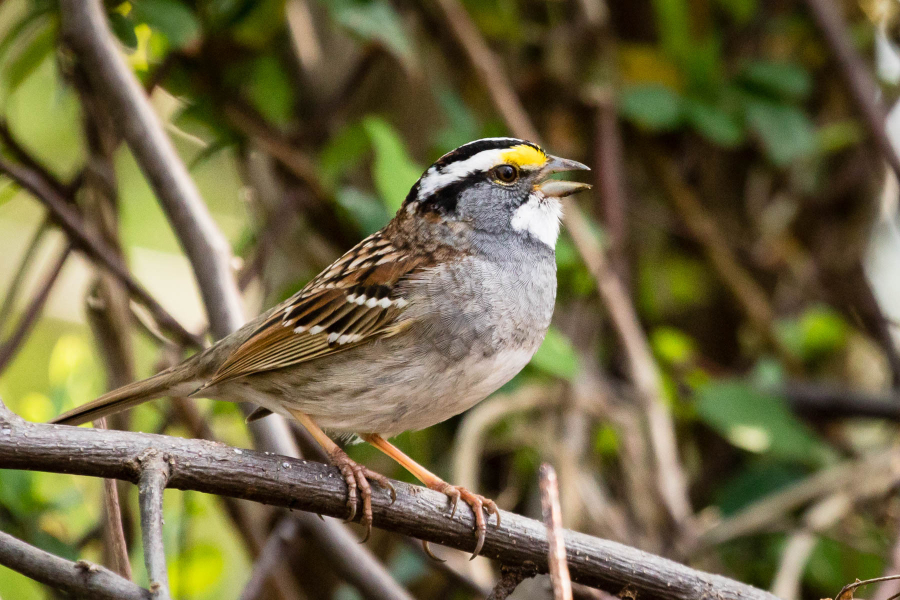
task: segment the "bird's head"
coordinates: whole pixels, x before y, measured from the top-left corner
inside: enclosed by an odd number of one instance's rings
[[[553,173],[590,169],[576,161],[551,156],[534,143],[514,138],[487,138],[468,143],[446,154],[428,168],[412,188],[401,210],[413,214],[438,216],[443,219],[467,223],[477,231],[515,234],[535,239],[553,248],[558,237],[561,212],[560,198],[591,187],[585,183],[548,179]]]

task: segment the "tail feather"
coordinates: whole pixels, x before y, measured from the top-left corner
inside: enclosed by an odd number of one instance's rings
[[[187,396],[202,383],[192,378],[188,369],[183,364],[144,380],[132,383],[111,391],[93,401],[75,408],[51,420],[50,423],[56,424],[77,425],[111,415],[163,396]]]

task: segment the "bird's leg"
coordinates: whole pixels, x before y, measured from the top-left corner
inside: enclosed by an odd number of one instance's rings
[[[357,509],[357,489],[359,489],[363,504],[361,522],[366,527],[366,532],[362,542],[368,540],[372,528],[373,514],[371,504],[371,488],[368,480],[372,480],[390,492],[392,503],[396,498],[396,492],[388,478],[361,465],[352,460],[309,416],[302,412],[288,408],[287,409],[294,417],[326,451],[333,465],[339,469],[348,487],[348,494],[347,505],[349,509],[348,521],[352,521],[356,515]]]
[[[412,459],[395,446],[377,434],[362,434],[362,438],[385,453],[399,463],[429,488],[444,493],[449,497],[451,505],[451,518],[455,512],[459,500],[461,499],[471,507],[475,516],[477,541],[472,558],[478,556],[484,544],[487,522],[484,514],[486,510],[489,519],[491,514],[496,515],[498,528],[500,524],[500,514],[494,501],[473,493],[462,487],[449,484]]]

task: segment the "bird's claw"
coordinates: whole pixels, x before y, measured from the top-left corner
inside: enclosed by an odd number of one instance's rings
[[[470,506],[475,516],[475,529],[477,538],[476,545],[470,560],[478,556],[482,549],[485,541],[487,525],[491,515],[495,515],[497,520],[497,527],[500,527],[500,514],[495,502],[483,496],[473,493],[462,487],[449,484],[442,481],[432,487],[448,496],[451,508],[450,517],[454,516],[460,499]],[[485,511],[489,516],[485,519]]]
[[[357,488],[362,499],[362,515],[360,521],[365,526],[365,534],[360,543],[366,542],[369,538],[372,530],[373,514],[371,503],[371,487],[368,480],[373,481],[381,487],[389,491],[392,505],[396,500],[396,491],[388,478],[367,468],[354,461],[342,450],[337,449],[330,454],[331,461],[340,471],[348,488],[347,504],[349,511],[347,522],[353,521],[357,513]]]

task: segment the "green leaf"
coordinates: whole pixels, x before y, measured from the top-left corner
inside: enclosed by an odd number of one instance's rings
[[[542,344],[533,357],[530,364],[539,369],[554,376],[569,380],[573,379],[578,370],[578,357],[569,339],[557,329],[551,326],[546,335]]]
[[[775,165],[784,166],[797,159],[809,156],[816,150],[816,139],[814,127],[806,115],[799,108],[767,101],[754,99],[747,102],[745,109],[748,126],[758,137],[768,157]]]
[[[781,398],[760,391],[741,381],[719,381],[701,388],[698,392],[697,413],[701,420],[737,447],[756,453],[768,453],[773,457],[799,463],[816,464],[827,456],[827,449],[813,433],[790,412]]]
[[[193,546],[183,553],[175,560],[171,560],[168,565],[171,588],[180,590],[185,596],[193,597],[207,593],[217,584],[224,570],[225,562],[224,554],[219,547],[209,543],[201,543]]]
[[[342,0],[328,4],[331,8],[334,21],[364,40],[377,43],[393,54],[407,66],[412,66],[415,62],[415,58],[410,40],[406,33],[399,15],[389,3],[383,0],[372,0],[364,2],[358,2],[351,0]]]
[[[246,94],[252,101],[255,108],[268,120],[281,125],[286,124],[292,116],[294,104],[294,86],[277,58],[270,55],[265,55],[252,62],[250,77],[245,86]]]
[[[385,226],[391,217],[384,205],[378,198],[354,187],[349,186],[338,189],[335,195],[337,204],[347,212],[357,229],[365,235],[370,235]]]
[[[56,23],[48,23],[48,25],[40,29],[36,34],[8,63],[4,72],[4,81],[9,94],[14,92],[44,61],[54,50],[57,38]]]
[[[368,152],[370,147],[370,142],[367,132],[359,122],[345,127],[329,139],[319,155],[320,176],[333,187],[339,179],[361,162]]]
[[[652,4],[655,12],[655,23],[658,28],[660,44],[666,53],[671,57],[679,60],[690,55],[692,50],[690,8],[687,0],[653,0]]]
[[[600,425],[597,429],[594,435],[593,445],[594,451],[603,456],[617,456],[620,446],[620,441],[618,433],[615,428],[609,425]]]
[[[778,323],[777,330],[779,337],[785,345],[796,354],[807,360],[815,360],[840,350],[845,346],[849,332],[849,326],[842,316],[827,306],[819,305],[806,310],[799,319],[783,320]]]
[[[857,548],[850,544],[842,542],[842,535],[836,540],[823,535],[819,540],[809,558],[806,574],[805,583],[821,597],[832,594],[843,587],[847,582],[874,578],[882,575],[885,567],[884,561],[878,553],[866,550],[865,547],[876,548],[868,543],[860,545],[864,548]],[[864,529],[856,533],[857,539],[869,541],[863,535]]]
[[[443,151],[447,152],[467,142],[481,137],[480,132],[480,123],[470,108],[463,100],[456,91],[442,83],[438,83],[435,87],[434,94],[443,111],[447,123],[435,136],[436,145]]]
[[[684,364],[692,360],[696,352],[696,344],[692,338],[678,329],[663,326],[653,330],[651,337],[651,344],[655,354],[668,364]]]
[[[752,17],[756,14],[758,7],[757,0],[718,0],[717,3],[738,25],[743,25],[749,22]]]
[[[368,135],[374,151],[373,177],[376,188],[386,206],[392,213],[398,211],[410,189],[423,172],[423,168],[416,164],[409,155],[403,142],[393,127],[382,118],[369,116],[363,120],[363,127]]]
[[[794,63],[784,62],[756,61],[745,66],[738,78],[749,87],[775,99],[790,100],[798,101],[808,97],[812,89],[812,80],[808,72],[801,66]]]
[[[171,46],[177,49],[187,46],[199,39],[200,29],[200,24],[190,8],[177,0],[138,0],[132,4],[134,17],[138,22],[145,23],[165,36]]]
[[[685,115],[687,120],[696,131],[712,142],[718,145],[731,148],[739,145],[745,140],[745,133],[742,126],[734,116],[714,105],[694,100],[686,100],[685,105]]]
[[[682,123],[684,116],[684,104],[682,98],[673,91],[664,86],[656,84],[651,84],[632,87],[623,91],[619,103],[619,109],[623,116],[644,128],[650,130],[672,130],[676,128]]]
[[[716,503],[723,516],[730,516],[756,501],[787,486],[801,478],[805,474],[806,470],[798,466],[775,462],[767,460],[757,462],[740,471],[733,477],[727,480],[716,492]]]
[[[10,47],[24,36],[28,35],[32,36],[48,26],[50,19],[47,17],[48,9],[34,9],[25,14],[22,18],[6,31],[0,44],[0,58],[4,57]]]
[[[127,47],[132,50],[136,49],[138,45],[138,40],[135,31],[133,22],[127,17],[118,12],[112,11],[108,16],[112,30],[119,40]]]
[[[856,145],[860,143],[865,137],[865,133],[861,127],[857,122],[850,120],[846,120],[829,124],[821,127],[818,132],[818,138],[817,145],[820,151],[824,153],[835,153]]]

